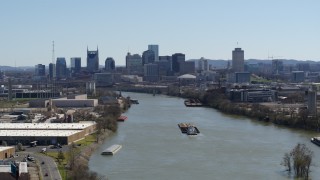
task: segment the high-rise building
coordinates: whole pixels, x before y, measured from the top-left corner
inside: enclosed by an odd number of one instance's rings
[[[50,80],[54,80],[56,77],[56,65],[52,63],[50,63],[49,66],[49,78]]]
[[[283,61],[276,59],[274,60],[272,60],[272,73],[275,75],[277,75],[284,71]]]
[[[89,51],[87,47],[87,70],[92,73],[93,72],[97,72],[99,69],[99,57],[98,46],[96,51]]]
[[[139,54],[135,54],[131,55],[128,51],[126,58],[126,66],[128,74],[133,75],[142,75],[143,73],[142,58]]]
[[[194,74],[195,72],[195,62],[193,61],[183,61],[185,62],[181,62],[179,63],[180,71],[179,69],[180,74]]]
[[[303,71],[292,71],[291,74],[291,82],[295,83],[299,83],[304,82],[305,78],[305,75]]]
[[[232,66],[233,72],[243,72],[244,70],[244,51],[240,48],[234,48],[236,49],[232,51]]]
[[[180,71],[180,63],[186,62],[185,61],[185,54],[180,53],[176,53],[172,55],[172,69],[175,73],[179,73]]]
[[[316,115],[317,113],[317,91],[313,90],[309,90],[308,92],[307,90],[307,101],[308,113],[311,114]]]
[[[149,63],[151,64],[145,64],[144,67],[144,77],[145,81],[153,82],[157,82],[159,79],[159,69],[158,64],[153,64]]]
[[[142,61],[143,65],[145,64],[154,63],[155,61],[155,52],[152,50],[147,50],[143,52],[142,57]]]
[[[105,61],[105,70],[108,71],[115,71],[115,62],[113,58],[111,57],[107,57]]]
[[[56,75],[57,79],[62,79],[67,77],[67,70],[66,61],[64,57],[58,57],[56,61]]]
[[[209,70],[208,61],[208,60],[202,57],[201,57],[198,62],[198,69],[201,71],[208,71]]]
[[[167,61],[168,62],[170,67],[168,68],[170,68],[169,71],[172,71],[172,56],[159,56],[159,61]]]
[[[152,50],[154,53],[155,61],[159,61],[159,46],[157,45],[148,45],[148,50]]]
[[[35,66],[35,74],[33,75],[38,76],[45,76],[45,65],[39,64]]]
[[[72,74],[76,73],[80,73],[81,69],[81,57],[72,57],[70,60],[71,68],[71,70],[70,68]]]

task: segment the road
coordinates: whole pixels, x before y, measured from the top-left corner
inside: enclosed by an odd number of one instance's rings
[[[10,159],[10,161],[14,160],[19,161],[23,161],[24,158],[28,155],[35,158],[36,161],[39,165],[40,171],[39,173],[43,180],[62,180],[61,176],[58,169],[57,165],[54,160],[54,159],[50,157],[43,154],[38,153],[34,152],[27,152],[23,151],[25,152],[17,152],[16,154],[20,155],[19,156],[12,159]],[[33,162],[27,161],[29,162],[27,163],[35,163]],[[44,175],[47,173],[47,176]],[[44,164],[41,163],[44,162]]]

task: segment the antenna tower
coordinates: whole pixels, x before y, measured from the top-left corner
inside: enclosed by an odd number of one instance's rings
[[[52,64],[54,64],[55,54],[54,45],[54,41],[52,41]]]

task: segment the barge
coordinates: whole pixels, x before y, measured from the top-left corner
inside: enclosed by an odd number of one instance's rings
[[[313,137],[312,139],[311,137],[311,142],[319,146],[320,146],[320,137]]]
[[[100,154],[104,155],[113,155],[119,151],[122,147],[121,145],[115,144],[106,149]]]
[[[117,121],[122,122],[123,122],[128,119],[126,116],[120,116],[117,120]]]
[[[201,100],[198,99],[189,99],[184,101],[185,106],[190,107],[200,107],[204,105],[199,101]]]

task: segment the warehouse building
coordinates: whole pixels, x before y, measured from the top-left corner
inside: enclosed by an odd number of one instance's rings
[[[46,145],[57,144],[57,143],[61,144],[66,145],[71,143],[82,139],[86,136],[95,132],[96,130],[96,122],[91,122],[71,123],[0,123],[0,144],[4,141],[11,145],[14,145],[18,143],[22,143],[24,145],[28,145],[32,142],[36,142],[37,145]]]
[[[15,154],[15,147],[5,146],[0,146],[0,160],[6,159]]]

